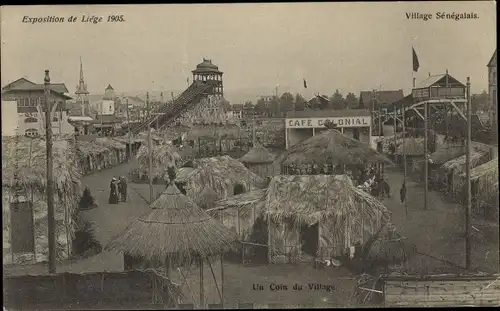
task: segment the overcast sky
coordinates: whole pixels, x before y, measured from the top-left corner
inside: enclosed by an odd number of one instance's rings
[[[144,92],[148,90],[183,90],[186,86],[186,80],[203,57],[211,59],[224,73],[224,86],[228,93],[247,89],[271,95],[276,85],[282,90],[302,93],[306,95],[319,92],[331,95],[337,88],[344,93],[376,89],[410,89],[412,81],[412,60],[411,47],[414,46],[420,61],[420,68],[416,76],[418,81],[431,74],[444,73],[447,68],[450,74],[464,82],[467,76],[471,77],[473,93],[487,89],[487,64],[496,47],[496,10],[494,2],[466,2],[392,3],[337,3],[169,5],[3,7],[1,13],[1,86],[24,76],[38,83],[43,81],[44,69],[50,69],[52,81],[65,83],[72,94],[78,82],[80,55],[83,60],[85,78],[90,92],[103,93],[107,85],[111,84],[117,92]],[[24,16],[36,17],[59,16],[67,18],[72,15],[79,16],[77,23],[28,24],[22,22]],[[81,22],[82,15],[101,16],[105,19],[112,13],[123,15],[126,21],[122,23],[85,24]],[[436,12],[477,13],[479,18],[467,20],[435,20]],[[406,19],[406,12],[432,13],[434,18],[429,21]],[[303,88],[303,78],[307,79],[308,89]]]

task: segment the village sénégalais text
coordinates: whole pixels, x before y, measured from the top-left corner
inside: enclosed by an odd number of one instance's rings
[[[463,13],[454,12],[450,13],[446,12],[437,12],[433,14],[431,13],[410,12],[406,12],[405,15],[408,20],[418,20],[427,21],[435,19],[436,20],[453,20],[457,21],[462,20],[478,19],[479,15],[474,12],[461,12]]]

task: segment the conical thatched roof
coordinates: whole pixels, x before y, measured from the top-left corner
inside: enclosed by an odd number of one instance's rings
[[[287,165],[292,164],[318,164],[325,163],[337,165],[338,164],[348,164],[382,163],[393,164],[389,159],[372,148],[369,145],[342,134],[338,130],[332,129],[311,137],[304,141],[298,144],[293,146],[280,158],[282,163]]]
[[[261,145],[260,144],[256,144],[251,150],[238,160],[241,161],[239,162],[250,164],[264,164],[273,163],[276,157],[274,154],[273,154],[267,149]]]
[[[465,154],[465,147],[463,146],[444,146],[440,148],[438,148],[435,152],[430,155],[430,160],[435,164],[440,165],[445,163],[453,159],[461,156]]]
[[[352,221],[356,221],[362,214],[366,217],[365,222],[367,226],[379,220],[388,218],[389,213],[382,203],[367,193],[355,187],[346,175],[316,175],[306,176],[294,175],[292,176],[274,176],[270,183],[266,195],[266,213],[277,221],[283,221],[288,218],[299,224],[305,223],[311,225],[323,219],[342,217],[347,215],[351,216]],[[364,205],[364,212],[360,210]]]
[[[204,258],[220,254],[236,247],[238,238],[236,233],[226,228],[218,221],[212,218],[189,198],[181,193],[175,185],[171,183],[159,198],[151,204],[152,212],[134,221],[116,238],[105,249],[114,251],[125,252],[133,256],[163,263],[167,256],[174,265],[191,263],[196,257]]]
[[[214,202],[218,200],[219,199],[218,195],[213,189],[208,186],[205,186],[198,196],[197,198],[197,202],[199,206],[205,209],[211,208],[214,207]]]

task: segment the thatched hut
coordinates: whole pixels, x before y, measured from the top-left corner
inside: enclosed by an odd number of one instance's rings
[[[168,167],[177,167],[181,165],[182,159],[175,147],[167,144],[163,144],[159,145],[153,145],[151,153],[152,163],[152,173],[154,182],[164,183],[165,177]],[[137,167],[134,168],[131,173],[133,179],[139,181],[148,181],[149,163],[149,154],[147,145],[140,146],[140,148],[136,156],[137,162]]]
[[[217,193],[218,197],[222,199],[234,195],[234,189],[237,184],[242,185],[245,192],[256,189],[260,189],[266,187],[266,180],[257,175],[248,169],[239,161],[228,156],[218,156],[218,157],[195,159],[193,162],[193,168],[179,168],[175,182],[180,185],[189,197],[195,201],[205,186],[209,187]]]
[[[286,176],[281,175],[273,177],[267,190],[258,190],[229,198],[217,202],[217,207],[208,211],[213,215],[222,219],[223,223],[230,228],[235,227],[242,240],[258,243],[262,242],[250,238],[254,231],[260,230],[259,218],[265,219],[267,231],[265,235],[267,239],[264,243],[268,245],[270,262],[286,262],[311,261],[315,259],[329,259],[343,254],[356,242],[364,243],[370,235],[374,234],[390,216],[387,209],[377,200],[363,191],[356,188],[348,177],[344,175],[336,175]]]
[[[127,134],[126,136],[122,136],[114,137],[112,138],[117,141],[126,145],[126,153],[128,158],[129,153],[136,154],[138,151],[141,145],[146,144],[148,143],[142,139],[140,139],[136,137],[129,137]]]
[[[91,141],[86,141],[77,139],[76,144],[76,148],[78,157],[78,161],[84,175],[87,174],[104,169],[106,166],[106,159],[108,154],[111,153],[111,150],[103,146]]]
[[[267,244],[267,239],[263,241],[253,241],[249,239],[254,230],[254,226],[258,217],[263,217],[265,201],[266,189],[257,189],[245,193],[229,197],[215,202],[215,207],[207,210],[207,213],[213,217],[218,219],[227,227],[236,231],[241,241],[247,241]]]
[[[314,176],[277,176],[272,179],[267,192],[265,213],[271,218],[269,236],[270,261],[275,262],[297,257],[328,259],[344,254],[353,245],[358,241],[363,244],[366,238],[377,231],[388,218],[388,212],[384,205],[367,193],[355,187],[350,179],[344,175],[331,176],[321,175]]]
[[[239,159],[246,167],[259,176],[265,178],[271,176],[280,175],[280,168],[279,163],[275,163],[276,155],[272,153],[266,148],[259,144],[255,144],[255,146],[247,153]]]
[[[98,137],[95,141],[96,144],[107,148],[111,151],[107,155],[107,161],[105,161],[111,165],[109,166],[114,166],[125,162],[127,157],[126,152],[126,145],[123,143],[116,140],[111,139],[107,137]]]
[[[392,161],[372,148],[367,144],[354,139],[341,133],[339,130],[331,129],[311,137],[304,141],[293,146],[285,152],[281,159],[281,163],[285,165],[294,164],[332,164],[336,165],[341,164],[347,165],[351,164],[382,163],[392,165]]]
[[[46,192],[46,153],[45,140],[22,137],[2,139],[2,198],[4,245],[4,263],[9,262],[19,263],[34,254],[37,262],[46,261],[48,257],[48,246]],[[70,258],[73,237],[75,230],[74,219],[77,208],[78,200],[82,192],[81,173],[77,165],[75,149],[71,142],[64,140],[53,140],[53,170],[55,195],[54,200],[56,225],[57,255],[59,259]]]
[[[170,268],[187,267],[194,263],[198,263],[200,267],[200,307],[204,308],[203,271],[203,266],[206,261],[211,268],[210,259],[219,256],[228,251],[236,249],[238,239],[235,233],[222,225],[219,221],[210,217],[207,213],[197,206],[195,202],[181,193],[172,182],[156,201],[150,205],[152,211],[146,215],[133,221],[124,231],[107,245],[106,249],[124,253],[153,267],[164,267],[166,276],[171,280]]]
[[[446,174],[443,174],[443,170],[440,168],[443,164],[451,160],[459,157],[465,154],[465,146],[445,145],[441,145],[435,152],[430,155],[429,160],[429,177],[435,189],[447,189],[447,181]]]
[[[497,158],[471,169],[471,191],[473,199],[473,203],[476,209],[481,210],[487,215],[490,214],[496,210],[498,211],[498,198],[499,194],[498,179],[498,158]],[[466,187],[466,177],[465,172],[461,174],[462,184]]]
[[[446,180],[447,190],[454,196],[459,191],[461,191],[461,187],[463,182],[460,176],[465,172],[466,164],[466,155],[462,155],[462,156],[446,162],[441,167],[443,176],[446,176]],[[480,150],[473,150],[471,153],[471,157],[470,161],[471,165],[471,169],[475,167],[485,163],[489,160],[490,154],[487,152]]]
[[[329,129],[289,148],[278,160],[282,164],[281,173],[286,174],[295,174],[304,175],[313,173],[314,167],[333,166],[327,171],[339,174],[350,173],[355,176],[362,175],[362,172],[366,170],[366,165],[378,165],[378,172],[383,172],[384,164],[393,165],[393,162],[384,155],[378,152],[368,144],[359,141],[343,134],[335,129]]]

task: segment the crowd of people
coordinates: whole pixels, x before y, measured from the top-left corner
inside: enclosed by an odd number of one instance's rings
[[[126,202],[127,198],[127,184],[126,180],[124,176],[120,176],[118,180],[116,177],[113,177],[111,181],[110,186],[109,204],[117,204],[121,201],[122,202]]]

